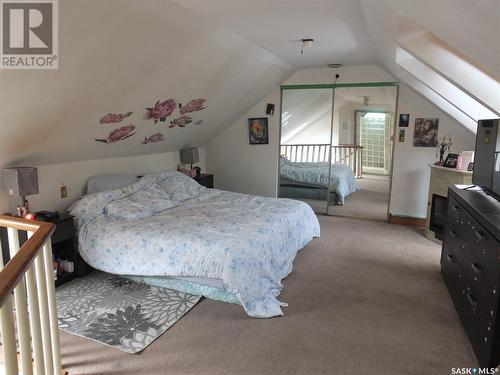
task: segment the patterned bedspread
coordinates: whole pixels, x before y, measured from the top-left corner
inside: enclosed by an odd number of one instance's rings
[[[319,223],[311,208],[307,204],[292,200],[260,197],[204,188],[188,177],[178,172],[163,172],[143,177],[140,181],[125,188],[85,196],[73,206],[71,212],[78,221],[80,254],[91,266],[110,273],[149,276],[188,276],[221,279],[227,291],[236,295],[247,313],[255,317],[269,317],[283,315],[277,298],[282,290],[281,280],[292,271],[293,261],[298,251],[320,234]]]

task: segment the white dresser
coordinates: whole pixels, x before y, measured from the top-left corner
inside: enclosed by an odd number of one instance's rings
[[[441,244],[440,240],[436,239],[434,232],[429,229],[432,204],[434,194],[444,197],[447,197],[448,191],[448,186],[454,184],[462,184],[467,185],[472,184],[472,172],[439,166],[433,164],[429,164],[431,171],[430,183],[427,206],[427,210],[425,232],[426,237],[436,242]]]

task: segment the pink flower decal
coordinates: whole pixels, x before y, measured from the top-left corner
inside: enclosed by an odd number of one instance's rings
[[[135,126],[133,125],[128,125],[116,129],[109,133],[108,137],[105,139],[95,139],[96,141],[106,143],[113,143],[124,140],[125,139],[130,137],[135,134],[134,129],[135,131]]]
[[[168,116],[172,114],[176,108],[176,101],[173,99],[168,99],[160,103],[159,101],[151,108],[146,108],[147,110],[146,115],[145,113],[144,118],[148,120],[152,118],[156,124],[159,120],[160,121],[164,122]]]
[[[192,122],[192,118],[188,116],[184,115],[181,116],[175,119],[170,122],[169,128],[180,127],[184,127],[188,124]]]
[[[206,102],[206,99],[198,98],[200,99],[194,99],[190,101],[185,105],[183,107],[179,102],[179,106],[181,115],[188,113],[205,109],[206,107],[204,106]]]
[[[159,132],[154,134],[149,137],[145,138],[142,144],[146,144],[159,142],[164,140],[164,137],[162,133]]]
[[[101,118],[100,121],[101,124],[105,124],[121,122],[124,118],[128,117],[134,113],[132,112],[127,112],[123,114],[121,114],[109,113]]]

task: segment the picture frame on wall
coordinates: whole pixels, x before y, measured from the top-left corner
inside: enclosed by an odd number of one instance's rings
[[[258,144],[269,144],[268,133],[268,120],[265,116],[264,118],[248,118],[249,138],[249,144],[253,145]]]
[[[399,127],[408,127],[409,125],[410,114],[400,114],[399,117]]]
[[[438,146],[438,140],[439,118],[416,118],[415,123],[413,145],[415,147],[434,147],[434,148]]]
[[[268,115],[273,116],[274,114],[275,108],[275,104],[271,103],[267,103],[266,110],[266,115]]]

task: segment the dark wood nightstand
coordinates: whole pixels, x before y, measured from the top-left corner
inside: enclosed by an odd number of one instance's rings
[[[89,273],[91,269],[83,260],[78,253],[77,240],[73,220],[73,216],[66,214],[61,214],[58,218],[45,221],[53,223],[57,226],[51,239],[53,257],[56,259],[65,260],[73,262],[74,268],[74,272],[70,273],[66,272],[59,273],[55,282],[56,287],[65,283],[77,277],[83,276]],[[7,232],[5,228],[0,229],[0,239],[2,246],[4,262],[8,261],[10,258],[8,249]],[[19,237],[20,247],[27,239],[27,235],[25,231],[19,231]]]
[[[208,188],[214,188],[214,175],[212,174],[200,174],[200,176],[193,177],[193,179],[199,183],[199,184]]]
[[[55,224],[56,228],[52,236],[52,251],[54,259],[65,260],[73,262],[74,268],[74,272],[70,273],[65,272],[59,273],[55,282],[56,287],[65,283],[77,277],[83,276],[89,273],[91,269],[83,260],[80,256],[78,250],[78,242],[74,225],[73,216],[63,213],[57,219],[47,220],[47,221]]]

